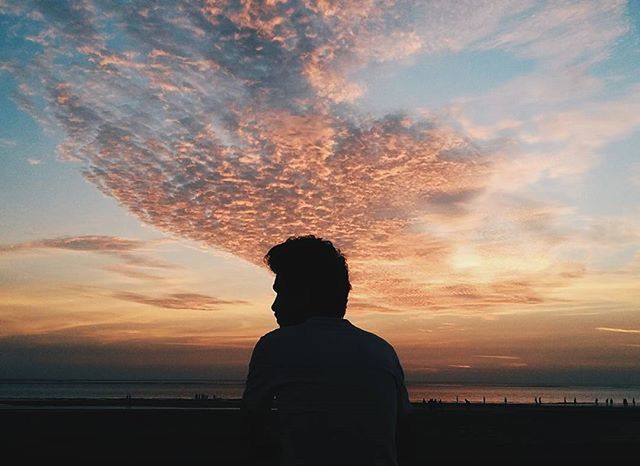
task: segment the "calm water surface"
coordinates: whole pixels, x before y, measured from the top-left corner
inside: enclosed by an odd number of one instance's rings
[[[21,398],[121,398],[129,395],[135,398],[152,398],[157,399],[180,398],[185,399],[194,398],[196,393],[225,398],[240,398],[243,390],[243,381],[93,381],[87,380],[21,381],[0,381],[0,399]],[[566,396],[567,403],[573,403],[574,397],[578,403],[592,403],[597,398],[602,402],[607,398],[612,398],[616,404],[621,404],[625,397],[631,405],[633,397],[640,405],[640,387],[633,386],[623,387],[542,386],[473,385],[463,384],[440,384],[407,382],[409,396],[412,401],[435,399],[444,402],[455,402],[457,398],[462,403],[466,400],[476,403],[485,399],[487,403],[503,403],[505,397],[512,403],[534,403],[534,398],[539,397],[543,403],[563,403]]]

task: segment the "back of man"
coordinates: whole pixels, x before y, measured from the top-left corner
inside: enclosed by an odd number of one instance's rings
[[[274,400],[278,414],[283,465],[378,466],[396,466],[396,430],[399,418],[410,410],[402,369],[394,349],[380,337],[357,328],[344,318],[351,286],[345,257],[331,242],[314,236],[292,237],[270,249],[264,259],[276,276],[273,286],[276,297],[271,307],[281,328],[264,335],[255,346],[250,363],[243,401],[249,413],[263,413],[254,419],[264,419]]]
[[[395,441],[397,418],[409,409],[409,405],[400,364],[392,347],[379,337],[359,329],[344,319],[328,317],[312,317],[303,323],[274,331],[264,336],[255,347],[244,397],[247,406],[256,409],[269,403],[272,397],[276,398],[275,405],[278,409],[282,444],[283,465],[397,465]]]

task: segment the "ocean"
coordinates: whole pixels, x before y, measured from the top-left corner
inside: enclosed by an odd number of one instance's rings
[[[242,397],[243,381],[233,380],[146,380],[142,381],[126,380],[5,380],[0,382],[0,399],[26,399],[39,398],[62,399],[85,399],[124,398],[128,395],[134,398],[165,399],[192,399],[197,394],[204,394],[213,397],[232,399]],[[537,397],[543,404],[554,403],[564,403],[573,404],[574,398],[577,404],[594,403],[596,397],[602,404],[606,398],[613,399],[615,404],[621,405],[625,398],[631,405],[633,400],[640,404],[640,387],[636,386],[537,386],[452,384],[415,382],[407,381],[407,387],[411,401],[440,400],[444,403],[458,402],[470,402],[503,403],[506,396],[509,403],[534,403]]]

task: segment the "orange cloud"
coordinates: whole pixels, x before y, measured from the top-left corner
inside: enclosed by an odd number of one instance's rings
[[[640,329],[631,329],[617,328],[601,327],[597,327],[596,330],[600,331],[617,333],[636,334],[640,334]]]
[[[119,299],[169,309],[177,309],[209,311],[220,309],[223,305],[246,304],[246,301],[236,300],[232,301],[219,299],[211,296],[195,293],[173,293],[158,297],[154,297],[132,292],[117,292],[112,296]]]
[[[76,251],[87,251],[105,253],[114,253],[118,254],[140,248],[146,244],[142,241],[110,236],[96,235],[85,235],[83,236],[71,236],[18,243],[0,246],[0,254],[7,254],[42,249],[58,249]]]

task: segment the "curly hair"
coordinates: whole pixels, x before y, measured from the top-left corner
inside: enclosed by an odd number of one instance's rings
[[[345,256],[334,246],[332,242],[312,235],[301,236],[291,237],[285,241],[271,248],[264,257],[264,261],[274,273],[282,277],[286,277],[286,281],[292,286],[304,288],[314,291],[316,314],[337,317],[345,315],[349,292],[352,288],[349,279],[348,265]]]

